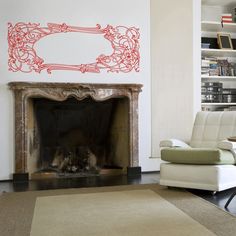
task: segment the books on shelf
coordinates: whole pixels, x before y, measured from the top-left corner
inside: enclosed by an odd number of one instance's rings
[[[228,61],[228,59],[220,59],[212,57],[212,58],[203,57],[201,63],[201,73],[202,75],[213,76],[235,76],[236,74],[236,64]]]
[[[218,75],[219,73],[218,67],[217,64],[217,59],[215,58],[203,58],[202,57],[201,68],[202,75]]]
[[[224,23],[232,23],[233,22],[232,15],[233,14],[228,13],[226,14],[222,14],[221,17],[221,22]]]
[[[236,111],[236,106],[230,106],[228,109],[231,111]]]

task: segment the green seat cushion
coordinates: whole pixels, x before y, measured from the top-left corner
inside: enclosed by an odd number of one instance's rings
[[[183,164],[200,164],[204,165],[213,164],[235,164],[235,160],[233,155],[230,151],[226,150],[207,148],[165,148],[161,150],[161,159],[168,162]]]

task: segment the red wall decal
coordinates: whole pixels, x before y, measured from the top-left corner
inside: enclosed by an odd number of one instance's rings
[[[94,27],[85,27],[69,26],[65,24],[58,24],[48,23],[46,27],[42,27],[37,23],[23,23],[21,22],[14,25],[8,22],[8,41],[9,49],[8,47],[9,61],[8,59],[9,70],[15,72],[19,71],[27,73],[34,71],[39,73],[45,69],[49,74],[54,70],[70,70],[79,71],[83,73],[88,72],[98,73],[103,69],[109,72],[122,72],[126,73],[133,70],[139,72],[140,53],[139,52],[139,29],[133,27],[129,28],[124,26],[118,26],[114,27],[108,24],[104,29],[99,24]],[[111,45],[113,51],[111,55],[107,55],[101,54],[96,58],[94,62],[87,64],[71,65],[65,64],[49,63],[51,64],[44,63],[44,59],[40,58],[34,48],[35,43],[44,37],[53,34],[62,33],[66,33],[69,32],[76,32],[92,34],[102,34],[106,40],[110,41]]]

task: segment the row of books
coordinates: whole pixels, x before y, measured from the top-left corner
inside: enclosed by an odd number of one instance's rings
[[[231,107],[224,108],[224,111],[236,111],[236,106],[229,106]]]
[[[222,25],[224,23],[232,23],[233,22],[232,15],[233,14],[230,13],[226,14],[222,14],[221,17],[221,21]]]
[[[235,76],[236,74],[236,64],[228,61],[227,59],[220,59],[212,57],[211,58],[205,57],[202,58],[201,67],[201,71],[202,75],[217,76]]]

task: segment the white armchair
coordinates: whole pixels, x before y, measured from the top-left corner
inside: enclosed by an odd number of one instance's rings
[[[160,185],[179,187],[199,189],[214,191],[221,191],[236,186],[236,171],[235,160],[236,142],[231,142],[226,139],[232,136],[236,136],[236,111],[228,111],[224,112],[198,112],[194,124],[191,140],[188,144],[176,139],[164,140],[160,142],[161,152],[161,159],[167,162],[161,164],[160,173]]]

